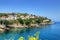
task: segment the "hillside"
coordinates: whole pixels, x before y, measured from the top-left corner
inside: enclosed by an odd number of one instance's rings
[[[0,13],[0,25],[5,24],[3,25],[7,25],[13,27],[29,27],[27,26],[33,27],[41,25],[52,24],[52,23],[51,19],[50,19],[46,17],[38,16],[30,14],[24,13]]]

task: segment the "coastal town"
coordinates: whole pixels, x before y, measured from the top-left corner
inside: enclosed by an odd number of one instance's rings
[[[7,30],[11,28],[22,28],[35,27],[40,27],[41,25],[52,24],[52,23],[51,19],[49,19],[46,17],[38,16],[30,14],[24,13],[0,13],[0,31],[5,31],[7,28]]]

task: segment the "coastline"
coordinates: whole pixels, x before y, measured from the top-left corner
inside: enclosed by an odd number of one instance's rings
[[[8,30],[10,30],[12,28],[27,28],[31,27],[32,28],[39,27],[45,25],[53,24],[55,22],[52,22],[52,20],[46,17],[38,16],[30,14],[21,14],[23,13],[19,14],[20,13],[16,14],[12,13],[11,14],[5,13],[7,14],[0,14],[0,30],[1,28],[0,32],[1,31],[5,30],[3,31]]]
[[[21,29],[26,28],[39,28],[46,25],[50,25],[54,23],[52,22],[53,23],[44,24],[46,23],[42,24],[37,25],[39,24],[33,24],[30,26],[25,25],[27,26],[17,26],[19,25],[15,26],[16,25],[12,26],[8,26],[8,28],[6,25],[6,28],[0,28],[0,32],[4,32],[6,30],[10,30],[12,28],[17,28]]]

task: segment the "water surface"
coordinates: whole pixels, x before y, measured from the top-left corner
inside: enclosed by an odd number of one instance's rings
[[[60,40],[60,22],[56,22],[56,23],[52,25],[48,25],[41,28],[33,28],[25,30],[19,31],[21,32],[18,31],[14,32],[16,31],[11,32],[13,31],[9,32],[5,32],[0,34],[0,40],[9,39],[10,38],[14,38],[14,40],[16,40],[21,36],[25,37],[26,40],[28,39],[28,35],[32,35],[32,36],[38,31],[40,31],[39,38],[42,40]]]

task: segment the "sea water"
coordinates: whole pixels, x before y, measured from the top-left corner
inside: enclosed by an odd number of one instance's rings
[[[31,35],[29,36],[34,36],[35,33],[39,31],[40,32],[39,37],[40,40],[60,40],[60,22],[56,22],[55,24],[43,26],[39,28],[30,28],[26,30],[21,30],[20,32],[18,31],[13,31],[13,29],[10,33],[10,31],[3,32],[5,33],[0,33],[0,40],[7,40],[11,39],[18,40],[19,37],[22,36],[26,39],[24,40],[28,40],[28,36]]]

